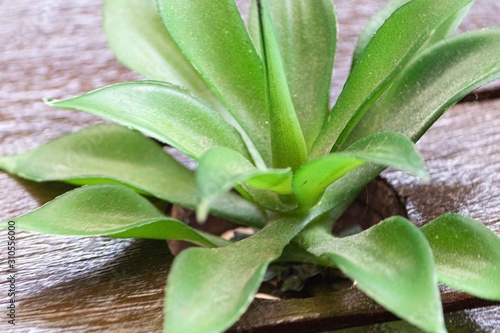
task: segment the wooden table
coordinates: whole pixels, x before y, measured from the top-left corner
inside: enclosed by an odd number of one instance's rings
[[[17,281],[18,298],[15,331],[6,321],[7,267],[5,249],[7,240],[5,231],[0,231],[0,245],[0,312],[0,331],[27,332],[160,332],[162,327],[162,312],[165,281],[172,259],[164,242],[145,240],[118,240],[103,238],[83,239],[56,237],[18,232]],[[70,97],[108,84],[140,79],[118,63],[108,49],[101,31],[100,0],[43,0],[38,2],[19,0],[1,3],[0,30],[0,154],[19,153],[60,136],[101,120],[80,112],[51,109],[41,102],[41,97]],[[388,172],[384,175],[404,199],[410,216],[419,225],[445,212],[460,212],[481,220],[500,235],[500,116],[500,100],[492,99],[465,103],[456,106],[434,125],[419,143],[432,176],[432,183],[425,184],[397,172]],[[312,332],[364,325],[370,326],[346,329],[345,332],[413,331],[411,326],[399,321],[354,288],[337,293],[312,299],[279,301],[257,301],[236,326],[241,332],[254,326],[254,332],[280,332],[286,330],[297,332]],[[443,288],[447,325],[452,332],[500,332],[500,306]],[[332,95],[337,95],[345,78],[356,37],[367,18],[386,1],[360,0],[337,0],[340,25],[340,37]],[[0,221],[32,210],[71,187],[61,184],[38,184],[14,178],[0,171]],[[500,3],[494,0],[478,0],[462,30],[499,25]],[[493,92],[500,84],[491,84],[488,89]]]

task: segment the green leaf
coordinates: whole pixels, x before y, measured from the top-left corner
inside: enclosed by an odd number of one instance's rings
[[[272,222],[255,235],[223,248],[211,249],[192,248],[184,251],[176,258],[170,271],[166,291],[164,332],[189,333],[210,333],[223,332],[228,328],[240,317],[250,304],[260,284],[270,262],[278,258],[286,245],[304,226],[307,220],[302,218],[284,218]]]
[[[215,102],[215,97],[198,73],[185,58],[165,28],[159,14],[154,0],[104,0],[103,11],[103,27],[109,45],[118,59],[128,67],[149,79],[169,82],[187,88],[196,95],[211,103]]]
[[[164,200],[182,205],[192,205],[192,172],[181,165],[169,155],[157,144],[139,133],[114,124],[99,124],[59,138],[30,151],[17,155],[0,157],[0,167],[10,173],[15,174],[23,178],[39,182],[46,181],[64,181],[77,185],[82,185],[97,181],[123,183],[141,191],[150,193]]]
[[[114,124],[100,124],[60,138],[23,154],[0,157],[0,168],[24,178],[36,181],[65,181],[77,185],[101,183],[116,183],[125,184],[140,192],[149,194],[161,199],[193,209],[197,206],[194,174],[176,161],[157,144],[139,133]],[[218,197],[212,206],[212,213],[246,225],[262,227],[266,220],[262,212],[235,194],[225,194]]]
[[[407,138],[401,134],[390,132],[382,132],[362,139],[351,146],[345,151],[328,155],[317,159],[301,167],[296,173],[292,182],[293,189],[302,208],[307,208],[313,206],[320,198],[325,189],[331,184],[352,170],[368,162],[388,167],[391,166],[427,180],[429,176],[426,170],[424,162],[412,142]]]
[[[439,117],[446,110],[471,91],[488,82],[500,77],[500,29],[491,29],[471,32],[448,38],[422,53],[420,57],[407,66],[398,78],[382,97],[364,117],[349,137],[349,143],[361,137],[380,131],[398,131],[417,141]]]
[[[429,182],[430,177],[426,169],[425,163],[412,141],[405,136],[396,132],[380,132],[370,136],[362,138],[350,146],[342,153],[351,155],[382,166],[391,166]]]
[[[209,247],[224,246],[229,243],[215,236],[200,232],[177,220],[167,217],[159,211],[147,200],[126,187],[114,185],[96,185],[79,188],[64,194],[34,211],[13,219],[20,230],[55,235],[88,237],[101,236],[106,236],[118,238],[144,238],[168,240],[182,240]],[[6,222],[2,222],[2,227],[7,228]]]
[[[292,183],[292,187],[299,203],[299,209],[309,208],[318,202],[325,189],[337,180],[352,170],[362,165],[367,162],[360,159],[339,153],[334,154],[323,157],[310,162],[299,169],[294,176]]]
[[[292,175],[291,170],[287,169],[269,170],[259,170],[254,166],[243,156],[232,150],[220,147],[211,150],[204,154],[199,161],[196,173],[196,184],[198,196],[197,218],[201,221],[204,221],[214,200],[222,194],[227,192],[237,185],[243,183],[267,190],[288,190],[290,192]]]
[[[328,264],[339,268],[348,276],[357,282],[357,287],[390,311],[427,332],[446,332],[432,254],[429,244],[418,228],[409,221],[401,217],[392,217],[361,233],[345,238],[334,238],[327,228],[316,228],[298,240],[309,252],[326,260]]]
[[[346,144],[352,143],[361,138],[382,131],[399,131],[416,142],[437,118],[450,106],[459,100],[470,91],[490,81],[500,77],[500,64],[498,57],[500,46],[500,29],[492,29],[472,32],[449,38],[429,49],[407,67],[377,104],[365,115],[361,122],[351,134]],[[326,190],[320,203],[315,207],[313,214],[317,216],[327,213],[338,218],[361,189],[385,168],[367,164],[357,169],[356,173],[347,174]],[[456,50],[464,48],[460,52]]]
[[[248,14],[247,23],[249,35],[259,56],[262,57],[262,52],[261,48],[262,44],[260,18],[258,4],[258,0],[250,0],[250,4]],[[272,12],[272,8],[270,4],[270,9]]]
[[[257,54],[236,6],[233,0],[204,1],[190,0],[157,0],[159,11],[165,25],[170,34],[188,60],[192,64],[250,138],[266,164],[270,166],[271,156],[271,147],[269,143],[269,118],[266,94],[266,85],[264,69],[261,60]],[[259,156],[253,156],[254,160],[258,163]]]
[[[353,128],[367,111],[390,85],[396,76],[413,57],[423,44],[431,37],[433,32],[452,16],[471,2],[471,0],[414,0],[401,7],[393,13],[378,30],[365,49],[347,81],[321,133],[312,150],[312,157],[317,157],[330,151],[332,147],[339,148]]]
[[[290,169],[267,169],[269,170],[254,173],[254,174],[244,182],[249,185],[259,189],[268,190],[281,194],[285,195],[292,194],[293,192],[291,184],[292,182],[292,176],[293,174]]]
[[[244,143],[237,131],[222,118],[217,111],[200,99],[180,87],[157,81],[141,81],[116,84],[101,88],[81,96],[62,101],[50,100],[46,103],[52,106],[67,109],[77,109],[115,121],[121,124],[138,130],[151,137],[175,147],[189,156],[197,159],[208,149],[219,146],[224,146],[236,150],[245,156],[249,156]]]
[[[480,222],[457,214],[445,214],[422,227],[423,234],[427,237],[434,254],[438,276],[440,282],[478,297],[499,301],[500,297],[500,238]]]
[[[453,35],[456,31],[469,11],[473,4],[474,0],[472,0],[469,4],[464,7],[456,12],[451,16],[442,24],[435,30],[431,36],[422,47],[422,49],[428,48],[430,46],[444,39]]]
[[[261,48],[264,60],[266,70],[268,98],[270,115],[271,138],[272,154],[272,166],[278,168],[284,168],[291,167],[294,171],[307,160],[307,149],[298,119],[291,98],[276,36],[267,5],[267,0],[259,0],[259,15],[261,27]]]
[[[337,38],[337,25],[332,0],[307,1],[299,0],[268,0],[268,5],[278,41],[281,56],[292,101],[304,135],[307,146],[311,147],[320,131],[328,112],[330,83]],[[249,16],[249,30],[256,44],[260,47],[260,29],[256,1],[252,1],[252,7]]]
[[[353,54],[352,65],[351,71],[358,61],[366,47],[369,43],[375,34],[378,30],[391,15],[399,8],[407,3],[413,0],[393,0],[388,3],[380,10],[370,17],[369,21],[368,21],[359,35]]]
[[[392,0],[384,7],[374,15],[370,19],[361,32],[353,55],[352,67],[354,67],[366,47],[382,24],[399,8],[412,0]],[[431,36],[422,48],[426,48],[426,45],[430,45],[454,33],[472,5],[472,2],[471,4],[458,11],[432,32]]]

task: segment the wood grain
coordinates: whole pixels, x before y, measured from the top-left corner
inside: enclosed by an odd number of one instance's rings
[[[160,332],[162,327],[163,289],[172,259],[164,242],[144,240],[116,240],[104,238],[85,239],[56,237],[19,232],[17,257],[18,281],[18,305],[15,331],[6,323],[5,310],[0,310],[0,332]],[[100,26],[101,2],[96,0],[48,0],[36,1],[19,0],[14,2],[1,1],[0,34],[0,154],[20,153],[52,139],[101,120],[84,113],[52,109],[41,103],[41,97],[65,98],[113,83],[134,80],[140,78],[119,64],[107,48]],[[433,179],[429,185],[390,170],[384,175],[404,198],[411,218],[420,224],[446,211],[456,211],[483,220],[491,229],[500,234],[500,149],[497,144],[500,138],[499,101],[482,101],[456,106],[427,133],[419,144],[427,160]],[[310,332],[377,323],[395,319],[354,288],[317,299],[291,300],[280,302],[257,301],[237,325],[234,331],[279,331]],[[350,57],[357,35],[369,16],[386,1],[379,0],[340,0],[336,2],[341,30],[331,97],[337,96],[349,69]],[[68,190],[70,186],[54,183],[38,184],[14,178],[0,172],[0,221],[29,211]],[[447,315],[448,326],[452,332],[477,331],[491,332],[500,325],[500,307],[450,290],[443,290],[445,309],[457,312]],[[500,3],[492,0],[479,0],[461,29],[466,30],[499,24]],[[411,331],[411,327],[401,322],[361,327],[359,332]],[[0,309],[6,308],[7,275],[5,255],[0,252]],[[6,233],[0,231],[1,252],[6,242]],[[499,87],[494,82],[488,89]]]

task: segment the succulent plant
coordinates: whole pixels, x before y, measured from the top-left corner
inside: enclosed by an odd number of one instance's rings
[[[33,181],[60,181],[84,186],[71,191],[32,212],[13,219],[19,229],[56,235],[127,237],[189,241],[199,246],[182,251],[175,259],[168,278],[165,306],[165,332],[222,332],[235,323],[250,304],[270,264],[276,261],[306,261],[320,266],[335,267],[357,282],[356,286],[394,314],[428,332],[446,332],[437,281],[482,298],[500,301],[500,238],[481,223],[457,214],[445,214],[420,229],[404,217],[392,217],[358,234],[341,238],[332,236],[331,227],[364,186],[389,166],[430,181],[425,165],[414,144],[445,110],[476,88],[500,76],[500,29],[490,29],[454,34],[473,1],[469,0],[393,0],[372,18],[362,32],[354,54],[350,76],[331,111],[329,93],[337,36],[337,24],[332,0],[253,0],[246,27],[234,0],[104,0],[104,29],[111,47],[124,64],[149,80],[114,84],[68,100],[46,99],[47,104],[57,108],[82,110],[118,123],[97,125],[66,136],[22,154],[0,157],[1,169]],[[212,214],[255,229],[256,233],[240,241],[226,240],[196,229],[159,211],[146,197],[153,197],[194,210],[200,223]],[[177,150],[196,161],[195,171],[183,166],[150,137]]]

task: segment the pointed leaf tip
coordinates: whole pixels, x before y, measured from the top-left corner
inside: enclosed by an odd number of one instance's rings
[[[325,189],[332,184],[351,171],[369,162],[387,167],[391,166],[426,180],[430,179],[423,160],[411,140],[402,135],[395,132],[382,132],[361,139],[344,151],[328,155],[314,160],[301,167],[296,173],[293,179],[293,189],[302,208],[310,207],[317,203]]]
[[[269,112],[269,117],[271,132],[272,162],[273,167],[280,168],[290,167],[294,170],[304,164],[307,158],[307,148],[303,133],[292,101],[284,67],[274,26],[269,12],[268,1],[258,1],[258,7],[261,30],[261,45],[264,62],[267,84]]]
[[[423,226],[422,231],[427,238],[434,253],[439,280],[443,283],[451,287],[485,299],[500,301],[500,237],[480,222],[458,214],[445,214]]]
[[[37,209],[14,219],[17,227],[21,230],[56,235],[84,237],[106,236],[118,238],[143,238],[167,240],[181,240],[208,247],[223,246],[228,244],[225,240],[198,231],[177,220],[167,217],[146,199],[128,188],[117,185],[93,185],[76,189],[66,193]]]
[[[415,225],[401,217],[394,217],[385,220],[373,227],[358,234],[343,238],[334,238],[330,232],[320,227],[309,230],[310,234],[301,239],[301,245],[314,255],[329,259],[334,266],[339,268],[348,276],[358,282],[358,287],[380,304],[401,318],[426,331],[440,333],[446,331],[432,252],[426,239]]]

